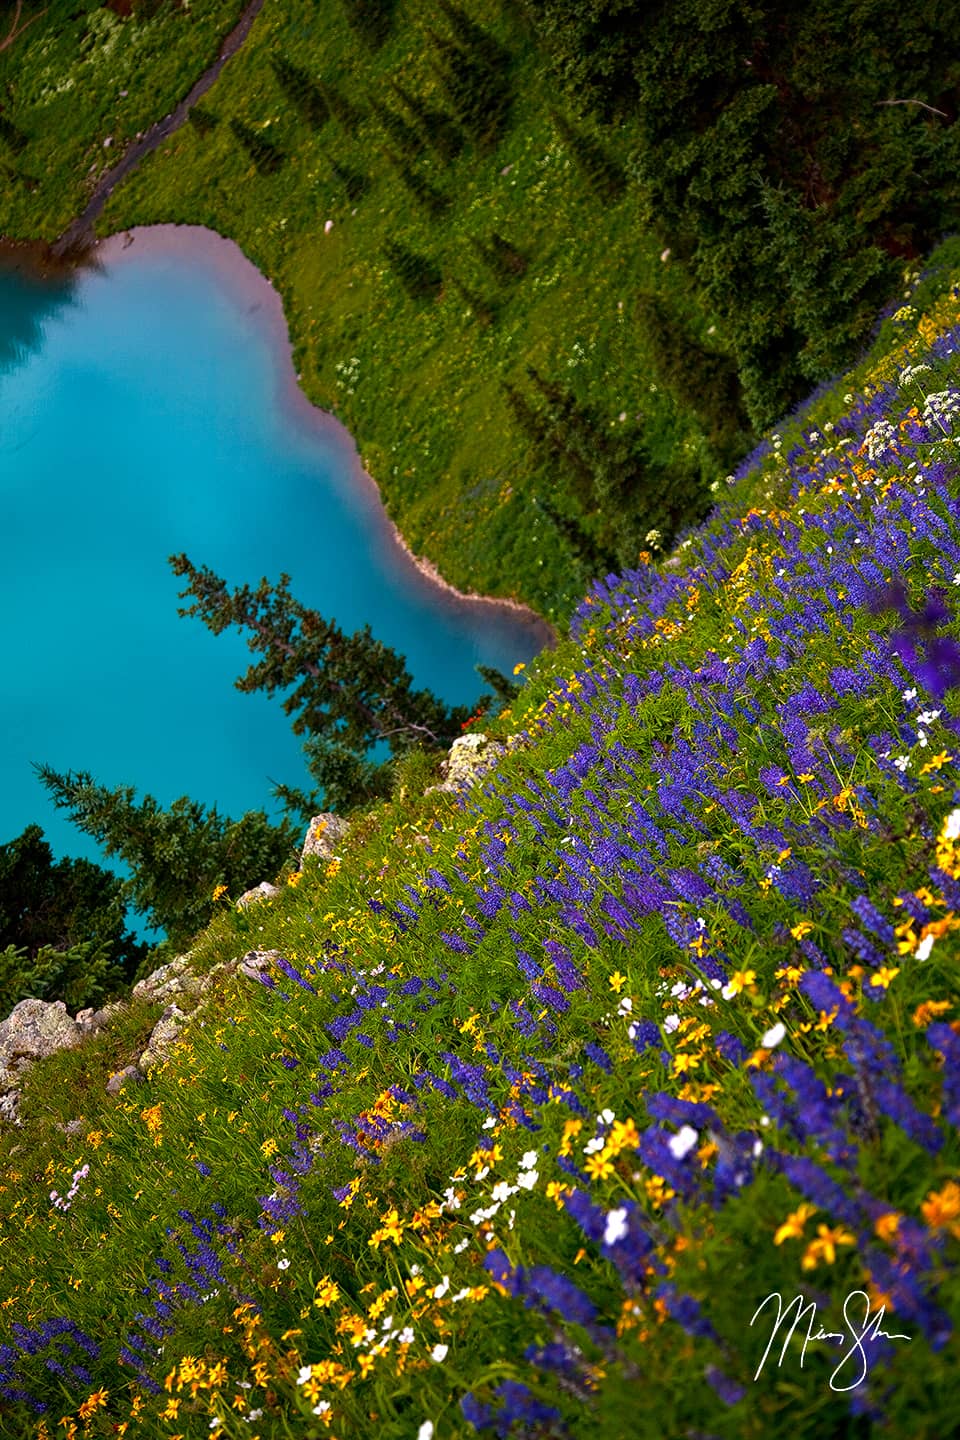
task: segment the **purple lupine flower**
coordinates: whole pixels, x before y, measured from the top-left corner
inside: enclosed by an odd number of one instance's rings
[[[912,1100],[900,1086],[888,1078],[877,1076],[872,1079],[872,1095],[878,1108],[898,1125],[910,1139],[932,1154],[937,1154],[942,1147],[944,1138],[933,1119],[919,1110]]]
[[[687,1333],[696,1338],[718,1339],[717,1333],[709,1320],[703,1316],[698,1302],[691,1296],[681,1294],[672,1282],[663,1282],[655,1291],[655,1297],[663,1302],[668,1312]]]
[[[569,1002],[564,995],[553,987],[542,983],[534,983],[531,987],[531,992],[534,997],[559,1013],[565,1013],[569,1008]]]
[[[792,1184],[819,1207],[831,1213],[853,1229],[860,1224],[860,1206],[820,1167],[812,1160],[806,1157],[790,1155],[770,1149],[767,1153],[768,1162],[781,1171]]]
[[[545,949],[550,956],[561,988],[567,993],[584,987],[583,976],[574,963],[568,949],[561,943],[546,939],[543,943]]]
[[[597,1042],[587,1041],[583,1048],[583,1052],[595,1064],[606,1073],[611,1073],[613,1066],[611,1059],[604,1049]]]
[[[460,1404],[461,1412],[466,1420],[478,1431],[490,1429],[492,1425],[492,1409],[490,1405],[477,1400],[473,1394],[469,1392],[461,1397]]]
[[[442,931],[440,934],[440,938],[448,948],[455,953],[462,954],[468,954],[472,953],[472,947],[465,939],[450,932]]]
[[[733,1406],[743,1399],[746,1393],[746,1389],[712,1364],[707,1366],[704,1373],[706,1379],[720,1399],[728,1406]]]
[[[539,1400],[527,1386],[518,1381],[506,1380],[495,1387],[493,1393],[504,1404],[494,1419],[494,1426],[497,1436],[504,1440],[510,1433],[515,1422],[521,1421],[527,1434],[535,1433],[534,1427],[542,1432],[541,1427],[555,1427],[562,1434],[566,1433],[565,1427],[560,1424],[561,1413],[557,1408]]]
[[[740,1066],[747,1057],[750,1052],[738,1037],[727,1031],[719,1031],[714,1037],[714,1046],[718,1053],[733,1066]]]
[[[861,894],[852,902],[851,909],[863,927],[885,944],[891,946],[895,943],[895,936],[893,926],[881,913],[867,896]]]
[[[702,1129],[708,1125],[719,1126],[719,1121],[713,1109],[709,1105],[679,1099],[664,1092],[646,1093],[643,1098],[645,1106],[651,1118],[678,1125],[689,1124]]]

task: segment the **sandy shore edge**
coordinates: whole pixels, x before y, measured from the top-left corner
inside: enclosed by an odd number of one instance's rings
[[[236,242],[205,226],[166,223],[132,228],[98,240],[90,250],[87,264],[111,266],[146,255],[170,257],[187,263],[198,260],[213,267],[248,313],[257,312],[257,323],[266,327],[276,354],[283,403],[304,426],[332,432],[348,447],[353,459],[351,481],[367,489],[375,498],[380,522],[408,564],[414,568],[423,582],[441,591],[458,608],[495,610],[521,621],[538,648],[553,648],[559,639],[556,630],[544,617],[517,600],[461,591],[444,578],[433,562],[414,553],[386,509],[378,483],[363,466],[354,438],[335,416],[313,404],[303,391],[293,367],[293,349],[281,295],[271,280],[247,257]]]

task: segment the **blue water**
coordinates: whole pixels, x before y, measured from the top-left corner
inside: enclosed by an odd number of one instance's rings
[[[234,816],[256,807],[277,815],[270,783],[307,784],[301,753],[279,699],[240,694],[232,683],[253,658],[236,630],[214,638],[198,620],[177,617],[178,587],[166,557],[181,550],[235,584],[291,574],[293,595],[351,631],[368,621],[378,637],[405,654],[416,680],[453,702],[469,702],[484,688],[472,667],[479,661],[507,670],[535,654],[543,635],[517,615],[455,601],[419,576],[393,542],[373,489],[358,480],[355,448],[346,433],[291,397],[288,353],[266,323],[255,293],[222,275],[207,247],[194,259],[134,249],[70,285],[52,286],[0,271],[0,616],[0,843],[13,838],[30,822],[41,823],[56,854],[102,856],[52,805],[30,762],[89,771],[106,786],[133,785],[166,804],[185,794]]]

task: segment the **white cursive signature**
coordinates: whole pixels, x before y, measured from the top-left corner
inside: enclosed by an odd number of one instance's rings
[[[854,1389],[866,1379],[868,1369],[867,1344],[881,1340],[910,1340],[911,1336],[887,1332],[881,1328],[886,1308],[881,1306],[871,1317],[869,1296],[863,1290],[855,1290],[846,1297],[843,1307],[844,1332],[827,1332],[817,1322],[817,1304],[799,1294],[786,1306],[779,1291],[768,1295],[756,1309],[750,1323],[752,1327],[770,1301],[776,1301],[776,1320],[754,1377],[755,1382],[761,1373],[780,1330],[786,1326],[777,1369],[784,1363],[789,1344],[798,1327],[804,1327],[800,1363],[802,1369],[808,1343],[816,1341],[824,1341],[844,1345],[848,1339],[852,1342],[831,1374],[829,1382],[831,1390],[842,1393]],[[855,1366],[855,1377],[848,1385],[837,1382],[847,1366]],[[856,1314],[862,1304],[862,1321]]]

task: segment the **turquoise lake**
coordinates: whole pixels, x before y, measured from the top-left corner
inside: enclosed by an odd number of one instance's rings
[[[167,804],[185,794],[234,816],[254,807],[276,814],[271,782],[306,783],[299,744],[277,699],[240,694],[232,683],[253,658],[236,630],[214,638],[198,620],[177,617],[178,587],[166,557],[181,550],[235,584],[291,574],[293,595],[351,631],[369,621],[376,636],[406,655],[415,680],[453,702],[471,702],[484,688],[473,667],[479,661],[507,671],[542,648],[544,629],[518,611],[460,600],[423,577],[398,545],[347,432],[307,404],[295,385],[277,297],[233,247],[203,232],[165,244],[151,232],[138,232],[128,249],[112,241],[101,266],[67,283],[41,283],[22,274],[0,270],[0,608],[3,618],[3,657],[0,666],[0,842],[11,840],[31,821],[41,824],[56,853],[100,857],[51,803],[30,762],[90,771],[105,785],[132,784]]]

